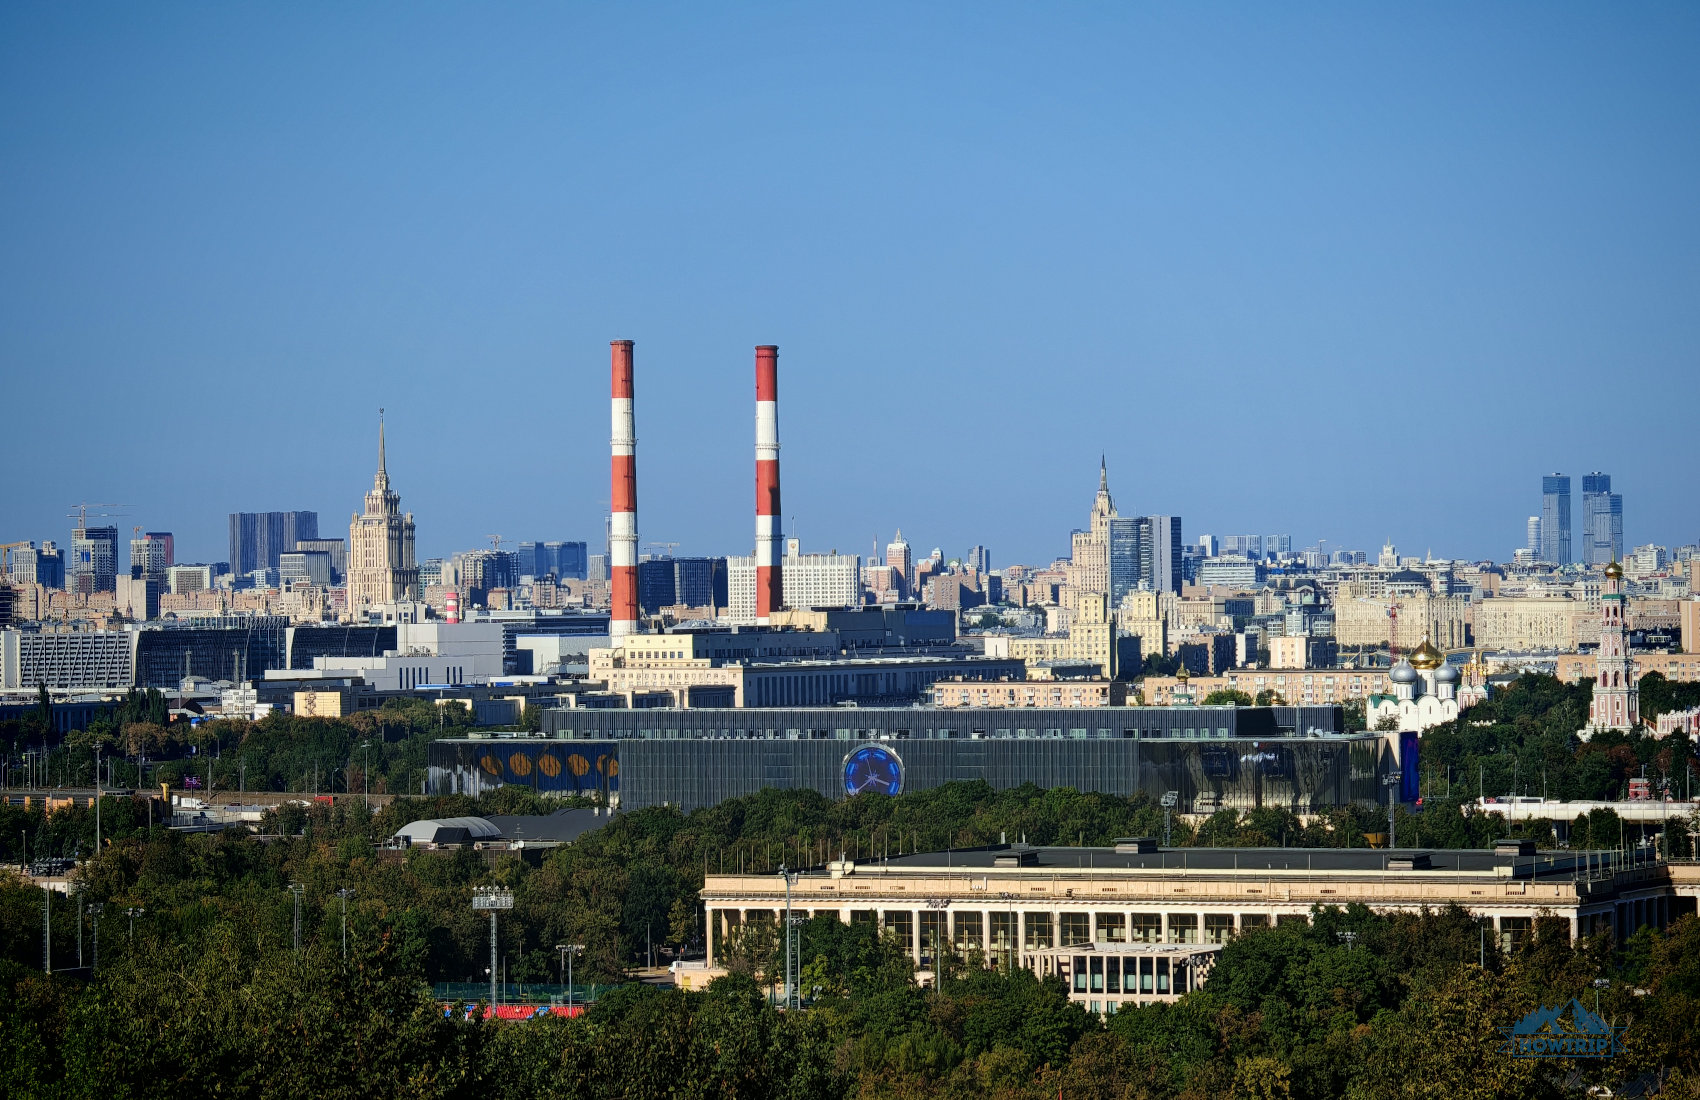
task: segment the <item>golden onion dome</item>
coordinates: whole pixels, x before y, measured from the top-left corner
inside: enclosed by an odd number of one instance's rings
[[[1412,652],[1409,658],[1410,663],[1414,668],[1427,671],[1438,668],[1444,661],[1444,656],[1426,637],[1416,650]]]
[[[1621,579],[1623,575],[1623,570],[1620,564],[1614,560],[1605,567],[1604,573],[1607,578],[1614,579]]]
[[[1189,681],[1189,670],[1184,664],[1177,670],[1176,677],[1177,681],[1183,684]]]

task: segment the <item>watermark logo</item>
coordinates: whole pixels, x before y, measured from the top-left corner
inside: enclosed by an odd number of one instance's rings
[[[1568,1005],[1536,1008],[1513,1026],[1498,1028],[1504,1038],[1497,1048],[1498,1052],[1521,1058],[1608,1058],[1622,1052],[1621,1036],[1625,1028],[1610,1025],[1599,1015],[1573,998]],[[1569,1023],[1562,1019],[1568,1011]]]

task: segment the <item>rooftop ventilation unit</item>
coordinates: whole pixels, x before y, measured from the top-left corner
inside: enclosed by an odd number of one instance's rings
[[[1140,837],[1136,838],[1117,838],[1114,842],[1114,851],[1119,854],[1153,854],[1157,852],[1158,848],[1157,840],[1153,837]]]

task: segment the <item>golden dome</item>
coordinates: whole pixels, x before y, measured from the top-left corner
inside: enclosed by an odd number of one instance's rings
[[[1184,664],[1177,670],[1176,677],[1177,681],[1183,684],[1189,681],[1189,670]]]
[[[1422,643],[1409,655],[1409,662],[1415,668],[1421,670],[1432,670],[1438,668],[1444,661],[1444,655],[1425,637]]]
[[[1621,579],[1623,575],[1623,569],[1615,559],[1605,567],[1604,573],[1607,578],[1614,579]]]

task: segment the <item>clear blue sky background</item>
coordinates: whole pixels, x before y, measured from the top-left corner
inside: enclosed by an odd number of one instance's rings
[[[1609,470],[1626,499],[1626,539],[1674,544],[1700,537],[1694,442],[1700,383],[1700,5],[1684,4],[999,5],[9,4],[0,7],[0,356],[5,408],[0,540],[68,538],[74,501],[124,502],[120,525],[177,531],[180,559],[223,559],[227,511],[315,508],[327,533],[341,533],[371,479],[377,406],[389,408],[391,477],[418,521],[421,557],[506,538],[600,538],[607,497],[607,341],[637,340],[641,536],[696,553],[748,552],[753,530],[753,345],[781,344],[784,503],[809,548],[866,551],[899,524],[920,550],[989,544],[997,564],[1059,555],[1086,515],[1103,451],[1121,511],[1181,513],[1187,534],[1286,531],[1305,542],[1508,558],[1547,471]]]

